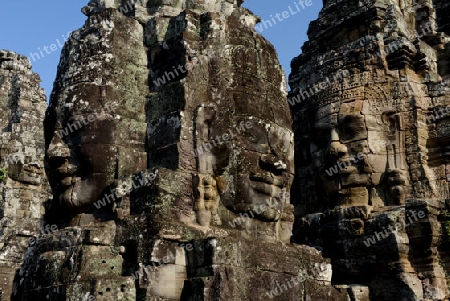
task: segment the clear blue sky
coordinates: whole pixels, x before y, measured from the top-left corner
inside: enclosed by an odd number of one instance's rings
[[[0,0],[0,49],[11,50],[30,57],[34,71],[40,75],[42,80],[42,86],[46,91],[47,96],[50,94],[56,74],[56,70],[60,55],[62,45],[68,33],[83,26],[86,17],[80,12],[81,8],[87,4],[90,0],[47,0],[43,1],[29,0],[14,1]],[[309,22],[317,18],[319,10],[322,6],[322,0],[303,0],[303,7],[300,3],[301,0],[245,0],[244,5],[266,21],[265,26],[261,24],[263,30],[259,30],[276,48],[282,65],[286,73],[290,72],[290,60],[300,54],[302,45],[307,38],[306,34]],[[32,58],[31,53],[35,54]]]

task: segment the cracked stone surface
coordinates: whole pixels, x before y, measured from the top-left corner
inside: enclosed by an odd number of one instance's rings
[[[46,98],[43,90],[40,86],[41,81],[38,75],[32,72],[29,60],[25,57],[10,51],[0,50],[0,126],[2,130],[0,136],[0,169],[6,170],[6,178],[0,182],[0,221],[1,225],[0,238],[0,292],[2,300],[8,300],[13,288],[12,284],[16,271],[23,262],[23,255],[29,244],[29,240],[40,233],[40,224],[44,211],[44,202],[48,200],[51,194],[47,179],[44,170],[44,138],[42,121],[44,117],[46,105]]]

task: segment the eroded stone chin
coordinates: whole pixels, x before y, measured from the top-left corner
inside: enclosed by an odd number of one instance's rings
[[[100,196],[96,197],[93,193],[92,187],[87,183],[83,182],[80,177],[71,177],[69,178],[65,178],[60,184],[64,183],[68,184],[69,179],[70,179],[70,185],[66,185],[62,186],[62,191],[59,197],[60,204],[64,206],[67,209],[77,211],[84,211],[86,210],[97,201],[99,200]]]
[[[72,192],[73,190],[71,186],[69,186],[66,188],[60,193],[59,198],[59,203],[63,206],[70,210],[77,208],[76,204],[73,203],[72,196]]]
[[[352,187],[341,189],[339,192],[337,201],[337,205],[342,206],[362,206],[369,205],[369,192],[367,187],[363,187],[359,186],[360,187]]]
[[[270,222],[276,222],[280,219],[283,212],[283,204],[285,200],[283,191],[287,188],[263,182],[249,180],[247,176],[243,176],[237,178],[241,180],[237,185],[236,194],[228,192],[223,195],[222,199],[225,205],[228,209],[236,213],[249,214],[250,212],[250,217],[257,218],[263,221]],[[230,196],[236,195],[230,199]]]

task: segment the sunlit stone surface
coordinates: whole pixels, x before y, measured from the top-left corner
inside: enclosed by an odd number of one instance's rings
[[[295,206],[294,242],[308,244],[322,249],[325,257],[331,258],[333,267],[333,283],[368,285],[372,300],[445,300],[448,296],[448,206],[450,171],[447,165],[450,114],[445,110],[450,103],[448,80],[449,4],[445,1],[376,1],[326,1],[318,19],[309,26],[309,41],[304,45],[302,54],[292,61],[292,72],[288,80],[292,89],[288,98],[292,108],[295,140],[295,177],[291,198]]]
[[[0,233],[0,290],[2,300],[8,300],[14,288],[12,284],[16,271],[22,263],[24,253],[29,243],[29,239],[39,234],[41,226],[40,222],[44,212],[44,203],[50,197],[50,190],[44,169],[44,138],[42,121],[44,117],[46,105],[46,98],[43,90],[40,86],[40,79],[38,75],[32,72],[30,62],[26,57],[10,51],[0,50],[0,124],[1,128],[0,141],[0,169],[5,177],[0,184],[0,221],[2,229]]]

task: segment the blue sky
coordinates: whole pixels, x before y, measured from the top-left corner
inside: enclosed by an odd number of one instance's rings
[[[41,76],[42,86],[46,91],[47,96],[50,94],[56,74],[57,65],[59,61],[62,44],[70,32],[82,26],[86,18],[79,10],[90,1],[86,0],[48,0],[42,1],[30,0],[12,1],[0,0],[0,49],[12,50],[29,57],[33,66],[33,70]],[[266,21],[258,31],[270,41],[276,48],[282,65],[286,73],[290,73],[290,60],[301,53],[301,47],[307,38],[306,34],[309,22],[317,18],[319,10],[322,6],[322,0],[245,0],[244,5]]]

